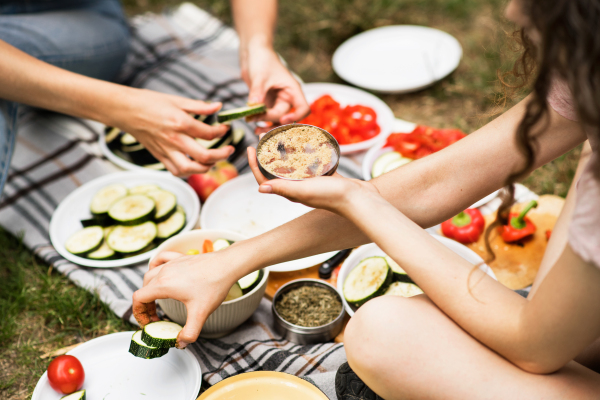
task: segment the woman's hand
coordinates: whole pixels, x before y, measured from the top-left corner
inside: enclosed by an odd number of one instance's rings
[[[211,139],[223,136],[228,129],[226,125],[216,126],[211,126],[194,119],[192,115],[199,114],[209,115],[218,111],[221,107],[221,103],[210,103],[148,90],[127,88],[123,87],[123,94],[119,101],[115,101],[114,108],[108,110],[105,115],[104,121],[107,125],[114,126],[133,135],[172,173],[177,176],[183,177],[196,173],[206,172],[215,162],[226,158],[233,153],[234,148],[230,145],[220,149],[208,150],[197,142],[194,138]]]
[[[190,343],[195,342],[207,318],[225,299],[229,290],[238,279],[236,272],[230,269],[236,260],[240,261],[241,256],[231,257],[228,249],[213,253],[209,253],[191,256],[185,256],[176,252],[162,252],[149,264],[149,270],[144,277],[144,286],[133,294],[133,315],[142,327],[148,323],[157,320],[155,300],[168,298],[180,301],[184,304],[187,310],[187,320],[183,329],[179,334],[177,340],[177,348],[184,348]]]
[[[309,107],[298,82],[280,60],[277,54],[270,48],[261,44],[252,44],[243,54],[241,59],[242,77],[250,88],[248,104],[265,103],[267,107],[267,113],[255,117],[251,120],[266,120],[286,124],[300,120],[309,114]]]

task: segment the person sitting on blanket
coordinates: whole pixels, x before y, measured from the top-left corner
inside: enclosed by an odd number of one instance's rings
[[[345,328],[344,340],[349,366],[342,366],[335,381],[339,399],[362,399],[367,387],[386,400],[409,398],[448,399],[510,399],[514,398],[557,399],[597,399],[600,395],[600,39],[600,0],[511,0],[506,16],[521,27],[526,51],[514,71],[527,75],[537,73],[532,93],[497,119],[440,152],[413,162],[369,182],[333,177],[321,177],[298,182],[279,180],[266,181],[253,160],[251,164],[262,193],[273,193],[318,209],[264,234],[235,244],[221,252],[191,256],[174,253],[160,253],[145,276],[143,288],[134,293],[134,312],[142,325],[155,318],[153,300],[171,298],[185,303],[189,317],[178,338],[180,347],[195,341],[208,315],[222,302],[233,283],[250,272],[277,263],[326,252],[358,246],[373,241],[402,267],[426,294],[412,297],[380,296],[361,306]],[[521,297],[460,257],[423,230],[454,216],[479,199],[516,180],[585,142],[579,167],[528,298]],[[496,222],[506,224],[512,195],[505,198]],[[249,159],[255,160],[255,151],[249,148]]]
[[[173,174],[180,176],[204,172],[218,160],[226,158],[235,151],[231,146],[209,151],[196,142],[194,138],[210,139],[223,135],[227,128],[223,126],[212,127],[196,120],[189,114],[211,114],[220,109],[221,103],[211,103],[110,83],[116,76],[125,60],[129,47],[129,30],[119,0],[84,0],[26,1],[8,0],[0,3],[0,193],[9,168],[16,132],[17,104],[21,103],[84,118],[96,120],[132,134]],[[287,123],[299,120],[308,114],[309,109],[298,82],[282,64],[272,46],[277,10],[277,0],[231,0],[233,15],[240,39],[240,59],[243,78],[250,88],[248,103],[266,103],[269,111],[260,118]]]

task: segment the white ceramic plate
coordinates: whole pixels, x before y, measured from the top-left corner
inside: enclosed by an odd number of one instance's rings
[[[286,223],[312,210],[313,209],[300,204],[291,202],[284,198],[277,195],[259,193],[257,182],[252,174],[244,174],[225,183],[214,191],[203,206],[200,216],[200,225],[202,229],[227,230],[236,232],[247,237],[254,237]],[[327,260],[337,253],[335,251],[269,266],[270,271],[280,272],[300,270],[314,266]],[[281,243],[283,247],[287,243]]]
[[[170,399],[195,400],[200,389],[202,375],[200,365],[190,350],[183,350],[171,349],[164,357],[148,360],[137,358],[128,352],[130,341],[134,331],[111,334],[94,339],[81,345],[67,353],[78,358],[82,364],[85,372],[84,387],[87,400],[117,400],[130,399],[157,400]],[[38,381],[31,400],[56,400],[64,396],[50,388],[46,371]]]
[[[343,294],[343,284],[350,271],[356,267],[364,258],[375,256],[384,256],[386,255],[376,244],[372,243],[360,247],[352,252],[349,257],[345,260],[339,272],[337,283],[337,289],[342,295],[344,306],[349,315],[352,316],[356,310],[347,303]],[[433,237],[457,254],[473,265],[483,263],[483,259],[470,249],[463,245],[453,240],[434,234],[431,235]],[[494,273],[485,263],[479,268],[496,280]]]
[[[335,51],[332,62],[334,71],[344,80],[360,87],[383,93],[404,93],[418,90],[426,87],[445,77],[457,68],[462,56],[461,44],[452,36],[440,30],[421,26],[397,25],[372,29],[350,38]]]
[[[191,230],[196,226],[200,210],[200,202],[195,192],[186,182],[169,174],[145,170],[140,172],[128,171],[114,173],[100,177],[89,182],[78,188],[70,194],[62,201],[54,212],[50,224],[50,237],[52,244],[58,253],[68,260],[76,264],[91,267],[107,268],[120,267],[146,261],[153,255],[156,250],[151,251],[132,257],[114,260],[93,260],[77,256],[70,253],[65,249],[64,244],[71,235],[82,228],[80,220],[91,218],[89,207],[92,198],[99,189],[114,183],[122,183],[128,187],[132,187],[137,185],[153,183],[175,194],[179,205],[183,207],[186,213],[187,219],[183,232]]]
[[[309,83],[302,86],[306,98],[309,104],[323,95],[328,94],[341,104],[343,107],[347,105],[362,105],[370,107],[377,113],[377,121],[382,131],[375,137],[362,142],[346,145],[340,145],[340,150],[342,154],[348,154],[366,150],[375,144],[377,141],[387,137],[393,131],[394,125],[394,114],[387,104],[377,97],[371,94],[359,89],[344,85],[328,83]]]

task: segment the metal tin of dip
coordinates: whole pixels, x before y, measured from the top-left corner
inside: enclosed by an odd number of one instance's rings
[[[260,140],[257,146],[257,163],[262,174],[269,179],[302,180],[320,176],[330,176],[335,172],[339,164],[339,160],[341,156],[339,145],[336,139],[328,132],[321,128],[310,125],[294,123],[277,127],[266,133]],[[290,140],[285,135],[289,130],[294,129],[299,132],[308,130],[307,140],[320,141],[318,149],[311,148],[309,142],[301,151],[285,142]],[[290,165],[281,166],[277,168],[282,172],[278,173],[272,168],[261,163],[261,155],[269,149],[277,138],[281,138],[277,143],[277,160],[271,159],[269,162],[290,163]],[[312,163],[308,164],[303,164],[297,159],[299,155],[304,155],[306,160],[310,160],[310,154],[314,154],[315,151],[321,151],[329,159],[324,162],[320,160],[315,156]],[[291,177],[291,175],[297,167],[310,172],[305,174],[314,176],[298,177]],[[323,140],[321,141],[317,137],[310,135],[310,131],[315,132],[315,129]],[[328,151],[319,148],[324,146]],[[291,165],[291,163],[296,163],[296,165]]]

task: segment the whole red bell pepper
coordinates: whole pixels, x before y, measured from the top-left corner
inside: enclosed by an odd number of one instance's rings
[[[454,217],[446,221],[441,224],[442,232],[446,237],[453,239],[461,243],[466,244],[473,243],[477,241],[484,230],[485,225],[485,221],[479,209],[474,208],[465,210]]]
[[[533,199],[521,212],[520,214],[511,213],[509,216],[509,223],[498,228],[502,238],[506,243],[515,243],[527,238],[535,233],[537,228],[530,219],[526,218],[526,214],[533,208],[537,207],[538,203]]]

